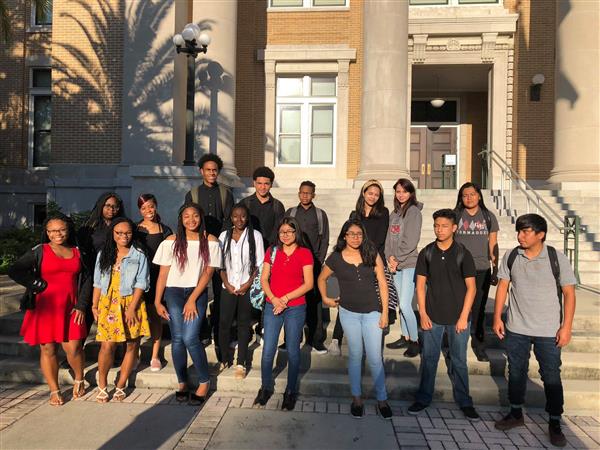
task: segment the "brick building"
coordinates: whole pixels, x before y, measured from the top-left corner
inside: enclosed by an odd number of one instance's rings
[[[109,189],[121,193],[130,212],[139,193],[154,192],[166,207],[174,209],[197,176],[196,167],[184,166],[186,74],[185,56],[176,54],[171,38],[189,22],[195,22],[213,37],[207,53],[197,58],[195,156],[216,151],[225,161],[224,179],[233,186],[247,185],[253,168],[263,164],[274,167],[279,187],[295,187],[301,179],[311,178],[320,186],[344,188],[371,177],[387,180],[409,175],[422,188],[449,189],[471,179],[497,188],[501,173],[482,174],[481,150],[490,148],[533,186],[578,183],[596,189],[600,180],[599,3],[582,0],[377,0],[54,0],[50,16],[31,9],[28,0],[9,0],[13,39],[0,50],[0,227],[33,222],[42,216],[46,198],[54,199],[67,211],[89,210],[98,194]],[[444,100],[441,108],[432,106],[433,99]]]

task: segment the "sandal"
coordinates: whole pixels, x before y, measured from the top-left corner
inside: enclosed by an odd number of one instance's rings
[[[61,392],[60,390],[50,391],[50,397],[49,404],[52,406],[62,406],[64,403]],[[53,396],[55,396],[54,398],[53,400]]]
[[[123,388],[115,387],[115,391],[113,395],[113,401],[117,401],[121,402],[125,399],[127,395],[124,389],[126,388]]]
[[[73,385],[73,389],[72,398],[75,399],[79,399],[85,395],[85,380],[74,380]],[[83,385],[83,393],[81,393],[81,388]]]
[[[96,397],[96,401],[99,403],[107,403],[109,399],[109,395],[107,391],[107,387],[102,388],[98,386],[98,391],[99,391]]]

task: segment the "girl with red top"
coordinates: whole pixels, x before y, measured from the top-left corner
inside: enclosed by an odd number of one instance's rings
[[[9,276],[15,281],[28,289],[27,295],[32,294],[36,303],[29,305],[22,304],[22,308],[33,308],[26,311],[21,330],[25,342],[32,346],[40,345],[40,366],[50,390],[50,405],[57,406],[64,404],[58,382],[58,365],[56,344],[60,343],[67,356],[67,360],[74,374],[73,398],[78,398],[84,395],[85,391],[83,375],[84,365],[84,354],[82,348],[82,341],[87,335],[85,320],[85,312],[87,308],[90,278],[82,260],[79,250],[74,244],[75,231],[72,220],[62,214],[52,216],[45,221],[43,228],[42,244],[35,247],[15,262],[9,271]]]
[[[288,377],[282,405],[283,410],[293,410],[297,397],[297,381],[300,363],[300,345],[306,312],[305,294],[313,288],[313,256],[304,241],[298,222],[293,217],[284,217],[278,228],[277,244],[266,251],[261,277],[261,283],[267,299],[263,316],[264,326],[264,344],[261,362],[261,373],[262,385],[254,402],[264,407],[273,392],[273,362],[282,325],[285,331],[288,359]],[[275,257],[271,265],[271,252],[275,252]]]

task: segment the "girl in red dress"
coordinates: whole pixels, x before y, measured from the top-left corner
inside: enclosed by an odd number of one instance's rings
[[[9,276],[18,283],[26,287],[31,294],[35,295],[34,309],[27,308],[21,330],[21,334],[29,345],[40,345],[40,366],[50,389],[50,404],[56,406],[64,404],[58,383],[57,343],[60,343],[66,354],[68,362],[75,375],[73,391],[73,398],[84,396],[85,390],[83,375],[84,359],[81,340],[86,337],[85,312],[90,299],[78,292],[85,292],[90,279],[83,265],[79,251],[73,242],[75,236],[73,222],[67,217],[61,214],[52,216],[45,221],[43,229],[42,243],[23,255],[9,270]]]

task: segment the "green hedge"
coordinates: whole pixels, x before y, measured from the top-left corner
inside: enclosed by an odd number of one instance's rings
[[[0,274],[6,274],[10,265],[14,261],[28,250],[40,242],[41,230],[27,227],[21,228],[13,228],[0,232]],[[89,211],[72,213],[71,216],[77,230],[86,221],[90,213]],[[61,212],[61,208],[56,203],[51,201],[47,206],[47,214]]]

